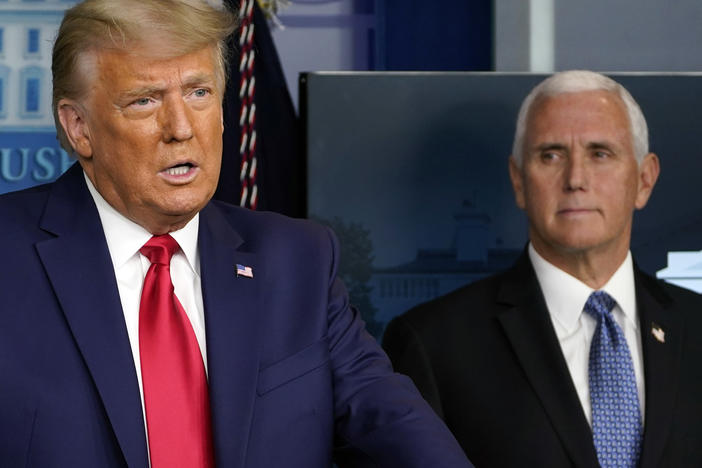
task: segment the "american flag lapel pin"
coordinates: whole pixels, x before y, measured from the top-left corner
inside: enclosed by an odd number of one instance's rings
[[[652,324],[651,332],[655,339],[661,343],[665,343],[665,333],[663,329],[659,325],[654,322]]]
[[[252,267],[239,264],[236,264],[236,273],[237,277],[240,277],[253,278],[253,272]]]

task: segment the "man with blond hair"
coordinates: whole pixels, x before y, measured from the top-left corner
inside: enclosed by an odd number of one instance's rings
[[[410,375],[426,398],[444,419],[474,464],[489,467],[702,467],[702,404],[701,347],[693,334],[702,328],[702,298],[692,292],[657,281],[636,268],[629,249],[634,210],[645,207],[659,174],[659,158],[648,150],[648,132],[643,113],[627,90],[610,78],[588,71],[568,71],[553,75],[536,86],[523,102],[518,117],[509,171],[517,205],[527,213],[530,244],[511,270],[472,284],[409,311],[389,324],[383,343],[397,369]]]
[[[309,222],[249,211],[210,200],[215,190],[221,161],[226,57],[225,41],[235,28],[235,17],[218,2],[199,0],[85,0],[66,12],[53,49],[53,106],[60,143],[79,161],[54,183],[0,197],[0,254],[4,260],[0,281],[6,293],[0,309],[0,467],[176,468],[245,467],[330,468],[333,459],[339,466],[418,467],[470,467],[456,441],[406,378],[393,373],[387,358],[364,329],[342,283],[336,278],[338,244],[332,232]]]

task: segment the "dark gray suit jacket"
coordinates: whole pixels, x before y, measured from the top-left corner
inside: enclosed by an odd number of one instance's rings
[[[525,253],[510,270],[467,286],[413,309],[389,323],[383,344],[397,371],[411,376],[422,393],[451,429],[474,464],[479,467],[599,467],[590,430],[549,316],[533,267]],[[641,467],[702,467],[702,296],[658,281],[635,268],[635,282],[642,340],[646,392],[645,427]],[[661,343],[650,333],[654,323],[665,330],[665,342]]]

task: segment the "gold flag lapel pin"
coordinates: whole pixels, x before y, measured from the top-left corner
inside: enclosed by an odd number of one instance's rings
[[[661,343],[665,343],[665,333],[663,329],[659,325],[654,322],[653,321],[651,329],[651,332],[655,339]]]

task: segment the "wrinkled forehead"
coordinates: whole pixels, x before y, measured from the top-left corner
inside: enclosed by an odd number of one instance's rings
[[[555,94],[538,96],[534,101],[527,115],[526,125],[527,135],[533,131],[537,123],[547,122],[552,125],[563,124],[569,124],[576,125],[585,121],[589,123],[601,122],[603,127],[615,125],[631,134],[631,124],[625,103],[618,94],[604,90],[593,90],[591,91],[566,92]]]
[[[85,93],[91,90],[102,80],[111,80],[117,78],[116,74],[121,74],[120,78],[148,79],[152,72],[164,70],[156,65],[194,54],[210,54],[211,60],[197,62],[202,68],[200,75],[208,74],[213,76],[218,87],[223,87],[221,80],[221,72],[217,56],[217,49],[215,44],[183,53],[181,49],[175,50],[162,49],[152,43],[143,46],[136,42],[133,47],[97,47],[84,51],[78,57],[76,65],[76,79],[83,81],[82,88]],[[182,70],[172,69],[169,73],[177,73]],[[165,80],[173,78],[169,76],[161,76]]]
[[[583,103],[592,104],[598,104],[603,107],[606,106],[609,111],[619,113],[626,115],[627,111],[625,103],[617,93],[607,90],[596,89],[592,90],[573,91],[544,94],[537,96],[531,106],[528,116],[531,119],[535,113],[536,115],[544,105],[551,104],[555,102],[564,104],[564,107],[582,105]],[[578,110],[575,106],[573,110]]]
[[[573,144],[589,146],[607,146],[622,152],[634,154],[634,142],[631,125],[626,107],[622,100],[617,94],[606,91],[586,91],[574,93],[562,93],[555,95],[541,97],[535,100],[528,116],[524,141],[524,151],[532,151],[544,146],[555,146],[569,149]]]

